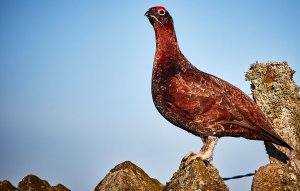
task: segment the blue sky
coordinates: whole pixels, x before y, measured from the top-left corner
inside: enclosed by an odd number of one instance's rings
[[[113,1],[11,1],[5,0],[0,2],[0,141],[2,150],[0,160],[0,180],[9,179],[15,186],[26,174],[34,174],[54,184],[61,183],[74,191],[93,190],[106,173],[117,164],[126,160],[130,160],[142,168],[151,176],[160,180],[163,184],[171,178],[185,153],[199,150],[202,144],[200,139],[168,123],[156,110],[152,102],[150,87],[152,66],[155,49],[154,31],[144,14],[149,7],[160,5],[165,6],[173,17],[181,50],[190,61],[201,70],[223,78],[250,95],[250,84],[244,80],[244,74],[254,61],[287,61],[296,72],[294,76],[295,81],[300,85],[300,11],[300,3],[296,1],[228,1],[211,2],[207,1]],[[223,177],[227,177],[252,172],[268,162],[262,142],[235,138],[224,138],[218,143],[212,163],[217,167]],[[226,182],[232,190],[250,190],[251,178]]]

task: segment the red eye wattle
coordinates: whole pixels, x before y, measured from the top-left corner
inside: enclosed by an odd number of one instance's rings
[[[158,11],[158,14],[161,15],[165,15],[165,11],[162,9]]]
[[[158,12],[161,10],[165,11],[164,12],[168,11],[164,8],[165,7],[159,6],[154,9]]]

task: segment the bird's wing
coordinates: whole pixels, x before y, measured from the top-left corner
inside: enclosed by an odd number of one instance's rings
[[[256,113],[249,113],[255,105],[253,101],[239,89],[224,81],[214,76],[202,72],[201,75],[181,74],[176,75],[170,80],[169,91],[170,98],[169,101],[176,108],[188,114],[189,117],[204,123],[211,123],[215,122],[222,123],[230,123],[238,125],[242,127],[255,130],[256,129],[255,120],[253,122],[252,118],[258,119],[261,117]],[[193,76],[198,76],[198,78],[193,78]]]
[[[256,131],[261,131],[261,128],[264,127],[269,128],[270,126],[264,115],[259,108],[251,98],[244,93],[239,89],[231,84],[214,76],[207,74],[209,76],[210,82],[212,84],[211,92],[215,92],[215,97],[221,97],[219,102],[217,102],[215,106],[217,110],[225,110],[232,117],[225,120],[221,122],[225,123],[234,124],[239,126],[245,128]]]
[[[282,140],[273,129],[263,113],[254,101],[248,96],[239,89],[231,84],[216,77],[211,75],[207,74],[210,78],[211,81],[207,81],[214,85],[212,89],[217,97],[221,96],[221,102],[217,102],[215,105],[216,110],[224,112],[224,116],[230,116],[223,120],[219,117],[215,118],[216,122],[223,124],[232,124],[237,125],[241,128],[237,131],[243,132],[245,128],[253,132],[252,136],[259,137],[263,137],[264,141],[265,140],[276,138],[273,142],[277,140],[281,141]],[[225,131],[229,126],[229,131],[231,131],[230,126],[222,125],[225,127]]]
[[[241,136],[252,139],[258,139],[270,141],[286,147],[292,149],[275,131],[267,120],[265,116],[260,109],[250,97],[245,94],[239,89],[229,83],[211,75],[198,71],[198,73],[191,74],[187,73],[174,75],[169,82],[168,95],[167,101],[171,106],[171,110],[191,122],[201,123],[203,125],[210,128],[215,132],[222,132],[222,135]]]
[[[177,111],[175,112],[181,111],[191,118],[195,120],[201,120],[203,123],[221,121],[234,120],[232,113],[229,111],[232,109],[229,101],[224,98],[223,94],[224,92],[223,87],[220,86],[207,75],[203,75],[195,79],[194,76],[198,76],[200,75],[186,74],[178,74],[173,76],[169,83],[169,90],[168,94],[169,96],[168,100],[170,104],[172,104]]]

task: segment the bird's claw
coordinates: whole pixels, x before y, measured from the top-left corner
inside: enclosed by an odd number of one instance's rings
[[[198,154],[193,152],[190,152],[186,154],[185,155],[182,160],[181,163],[181,165],[182,163],[181,168],[184,168],[188,166],[191,162],[197,158],[198,158]]]
[[[193,152],[188,152],[190,153],[185,154],[182,160],[183,163],[184,161],[188,160],[188,157],[189,159],[192,155],[193,156],[197,154]]]
[[[194,161],[194,160],[199,159],[203,161],[206,165],[212,160],[212,157],[207,159],[201,152],[198,153],[190,152],[186,154],[183,158],[181,164],[181,168],[185,168],[186,167]]]

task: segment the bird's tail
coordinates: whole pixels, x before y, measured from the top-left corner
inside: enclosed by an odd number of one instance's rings
[[[283,146],[289,149],[290,150],[294,150],[291,146],[282,139],[275,131],[274,129],[274,132],[270,132],[267,130],[263,128],[261,128],[267,135],[269,139],[269,141],[278,145]]]

